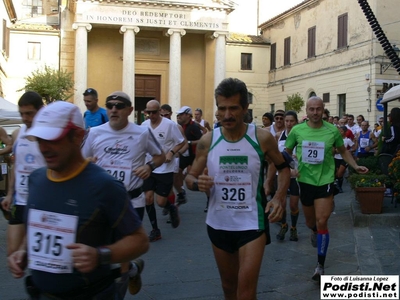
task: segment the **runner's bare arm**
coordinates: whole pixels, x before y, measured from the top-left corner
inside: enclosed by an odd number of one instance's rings
[[[363,166],[359,166],[354,159],[350,152],[342,145],[342,146],[337,148],[338,151],[341,155],[344,160],[354,169],[359,173],[364,174],[368,172],[369,171],[368,168],[367,168]]]
[[[275,194],[272,200],[268,202],[266,209],[267,213],[272,207],[272,211],[269,217],[269,222],[275,222],[281,219],[284,210],[283,205],[285,202],[287,191],[290,181],[290,167],[283,165],[285,164],[285,160],[281,152],[279,151],[277,143],[273,136],[268,132],[264,130],[258,130],[257,135],[264,153],[265,153],[267,160],[272,162],[277,168],[278,172],[278,178],[277,189]]]
[[[207,175],[203,174],[207,164],[207,158],[209,149],[211,144],[212,134],[213,133],[209,132],[201,137],[197,145],[196,155],[189,173],[186,177],[185,181],[189,189],[193,190],[193,184],[196,180],[198,185],[198,190],[203,191],[209,191],[209,190],[213,184],[213,179]]]
[[[127,262],[140,256],[147,252],[149,247],[149,243],[147,235],[142,226],[140,228],[131,234],[122,238],[115,243],[110,245],[106,245],[105,248],[111,249],[111,263],[120,263]],[[72,256],[74,264],[74,268],[83,273],[91,272],[98,266],[99,260],[97,248],[91,247],[87,245],[78,243],[74,243],[66,246],[66,248],[72,250]]]

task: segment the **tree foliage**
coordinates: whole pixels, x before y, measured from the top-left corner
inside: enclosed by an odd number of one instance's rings
[[[289,96],[287,96],[287,101],[285,105],[285,110],[292,110],[297,112],[298,114],[301,110],[305,103],[303,99],[298,92]]]
[[[25,78],[26,82],[25,86],[22,90],[29,90],[34,91],[41,95],[47,104],[57,100],[66,100],[71,97],[74,93],[74,83],[72,73],[65,70],[57,70],[45,65],[44,68],[40,68],[34,71],[33,71],[31,75]]]

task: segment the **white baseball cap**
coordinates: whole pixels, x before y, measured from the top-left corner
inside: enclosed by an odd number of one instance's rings
[[[79,129],[77,128],[85,129],[84,125],[83,118],[79,109],[76,105],[62,100],[53,102],[39,110],[34,119],[31,128],[27,132],[27,136],[34,136],[41,139],[50,141],[57,140],[63,137],[68,133],[70,129]]]
[[[176,113],[177,114],[183,114],[183,113],[192,115],[192,109],[188,106],[184,106],[180,108]]]

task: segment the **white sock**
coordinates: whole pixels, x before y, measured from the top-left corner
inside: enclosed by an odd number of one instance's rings
[[[133,277],[137,275],[138,271],[138,268],[136,264],[132,262],[130,264],[130,268],[128,272],[129,273],[129,277]]]

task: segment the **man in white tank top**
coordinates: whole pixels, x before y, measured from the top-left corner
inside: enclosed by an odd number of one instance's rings
[[[278,149],[277,143],[273,136],[265,130],[258,129],[252,124],[244,124],[244,117],[248,110],[247,91],[246,86],[241,80],[229,78],[222,81],[216,89],[215,94],[218,113],[222,126],[204,135],[198,143],[196,156],[191,169],[186,179],[186,184],[191,190],[209,192],[210,198],[206,221],[208,233],[220,273],[225,299],[256,299],[257,283],[265,245],[270,243],[269,222],[275,222],[281,218],[283,211],[282,205],[286,197],[286,192],[289,185],[290,175],[288,164]],[[278,170],[278,189],[272,200],[267,205],[263,187],[263,171],[265,158],[275,164]]]
[[[203,134],[207,133],[207,132],[211,131],[211,128],[209,122],[203,119],[202,116],[203,114],[202,109],[198,108],[196,108],[194,114],[194,121],[199,124]]]
[[[41,96],[35,92],[29,91],[21,96],[18,103],[19,111],[24,124],[21,128],[14,131],[12,135],[14,143],[13,149],[15,160],[14,166],[11,170],[10,179],[7,195],[1,204],[5,210],[9,210],[12,204],[11,214],[7,234],[7,251],[9,255],[18,249],[25,235],[24,214],[28,196],[28,182],[29,176],[33,171],[46,165],[45,161],[39,149],[37,141],[26,138],[26,132],[31,126],[36,113],[43,107],[43,101]]]

